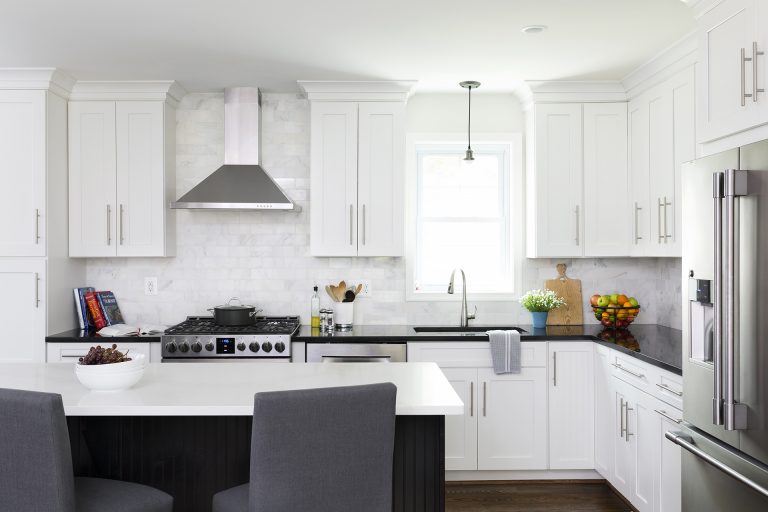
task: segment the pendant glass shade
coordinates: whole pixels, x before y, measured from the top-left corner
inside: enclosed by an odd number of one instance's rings
[[[466,151],[464,160],[470,162],[474,160],[473,151],[471,148],[471,92],[473,88],[478,88],[480,85],[480,83],[476,81],[464,81],[460,82],[460,86],[464,88],[468,89],[468,146]]]

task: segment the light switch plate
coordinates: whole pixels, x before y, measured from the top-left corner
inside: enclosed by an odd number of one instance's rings
[[[149,296],[153,296],[158,294],[158,282],[157,277],[144,277],[144,294]]]

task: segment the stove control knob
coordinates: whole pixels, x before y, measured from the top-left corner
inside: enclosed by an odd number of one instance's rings
[[[249,347],[250,351],[254,352],[254,353],[259,351],[260,349],[260,347],[258,343],[256,342],[251,342],[249,345]]]
[[[265,352],[271,352],[272,348],[272,344],[269,342],[265,342],[263,343],[262,344],[262,348],[264,351]]]
[[[241,342],[237,344],[237,349],[240,351],[244,351],[246,347],[245,343]]]
[[[206,342],[205,349],[210,352],[214,350],[214,346],[213,342],[208,342],[207,344]]]
[[[202,344],[198,341],[195,341],[192,345],[191,347],[193,352],[197,353],[201,352],[202,348]]]
[[[189,348],[189,346],[187,342],[181,342],[178,346],[178,348],[180,352],[184,353],[188,352]]]
[[[284,352],[284,351],[286,347],[284,343],[282,342],[277,342],[275,345],[275,350],[280,353]]]
[[[166,343],[165,348],[168,353],[175,353],[177,349],[177,346],[175,342],[171,341],[171,342]]]

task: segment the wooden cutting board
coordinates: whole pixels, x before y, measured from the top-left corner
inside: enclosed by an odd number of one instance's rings
[[[579,325],[583,324],[582,286],[581,280],[569,278],[566,274],[567,265],[559,263],[556,267],[559,275],[557,278],[545,281],[545,288],[553,291],[563,298],[566,304],[549,312],[547,319],[547,325]]]

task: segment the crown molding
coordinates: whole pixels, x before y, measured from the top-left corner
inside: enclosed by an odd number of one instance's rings
[[[312,101],[407,101],[417,81],[407,80],[385,81],[322,81],[298,80],[298,84],[307,95],[308,99]]]
[[[185,89],[174,80],[159,80],[157,81],[127,81],[123,82],[113,81],[78,81],[71,90],[70,101],[153,101],[165,101],[176,108],[186,93]]]
[[[585,103],[624,102],[627,98],[623,85],[618,81],[527,81],[523,86],[516,88],[514,92],[520,100],[525,111],[534,104],[545,103],[566,103],[570,102]]]
[[[634,98],[644,91],[669,78],[680,71],[697,63],[698,41],[697,33],[693,31],[682,38],[627,75],[621,82],[626,91],[629,98]]]
[[[724,0],[680,0],[686,5],[693,10],[694,18],[698,19],[704,14],[713,8]]]
[[[55,68],[0,68],[0,89],[31,90],[47,90],[60,96],[65,99],[68,99],[76,80],[62,71]]]

